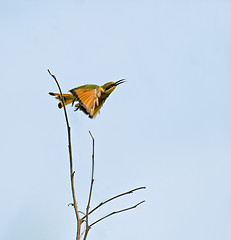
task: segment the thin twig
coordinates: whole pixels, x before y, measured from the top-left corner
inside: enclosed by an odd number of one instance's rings
[[[145,187],[139,187],[134,189],[133,189],[129,191],[123,193],[115,196],[103,202],[102,202],[93,209],[90,211],[88,215],[89,215],[95,211],[97,209],[103,205],[115,199],[125,195],[130,194],[138,190],[145,189],[147,188]],[[86,215],[82,217],[82,220],[87,217],[86,216]]]
[[[89,212],[90,205],[92,193],[93,186],[94,180],[94,138],[90,131],[89,132],[89,133],[92,139],[93,144],[92,157],[92,169],[91,182],[89,196],[88,203],[86,209],[86,228],[84,238],[83,240],[86,240],[87,236],[88,233],[90,229],[88,220]]]
[[[86,225],[85,224],[83,232],[80,234],[80,239],[82,237],[86,229]]]
[[[48,68],[48,73],[52,76],[56,83],[58,87],[61,97],[61,103],[62,101],[65,117],[68,134],[68,147],[69,151],[70,167],[71,188],[72,192],[73,204],[77,221],[77,229],[76,240],[80,240],[81,223],[81,219],[79,215],[78,208],[76,200],[74,184],[74,174],[75,172],[73,170],[72,151],[71,138],[71,129],[69,123],[68,117],[65,105],[63,96],[62,91],[57,79],[56,79],[55,75],[51,74],[50,70]]]
[[[131,207],[116,211],[113,212],[97,220],[90,225],[90,227],[91,227],[102,220],[106,218],[115,214],[123,212],[137,207],[139,205],[145,202],[144,200]]]

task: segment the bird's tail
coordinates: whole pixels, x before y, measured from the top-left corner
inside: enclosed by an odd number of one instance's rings
[[[74,102],[75,101],[75,97],[71,94],[63,94],[64,101],[65,105],[67,105]],[[50,95],[55,96],[55,98],[59,100],[60,102],[58,103],[58,107],[61,108],[63,107],[63,104],[61,100],[61,94],[57,93],[49,92]]]

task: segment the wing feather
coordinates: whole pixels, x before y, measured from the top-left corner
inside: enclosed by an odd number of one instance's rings
[[[70,90],[70,91],[74,97],[78,100],[80,105],[89,115],[89,117],[93,117],[93,115],[95,111],[95,107],[99,105],[99,99],[101,95],[101,93],[100,88],[96,85],[85,85],[81,87],[80,87]]]
[[[107,99],[102,99],[104,100],[99,101],[99,103],[94,110],[94,112],[92,116],[93,118],[96,117],[96,116],[99,112],[102,106],[106,100]]]

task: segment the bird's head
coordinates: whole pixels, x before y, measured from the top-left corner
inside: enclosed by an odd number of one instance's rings
[[[114,82],[109,82],[101,86],[101,87],[105,92],[105,93],[109,94],[113,92],[116,87],[120,84],[124,83],[125,81],[125,79],[121,79],[121,80]]]

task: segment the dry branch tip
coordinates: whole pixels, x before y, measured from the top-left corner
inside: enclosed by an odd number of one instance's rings
[[[94,141],[94,138],[90,130],[89,133],[93,141]]]

